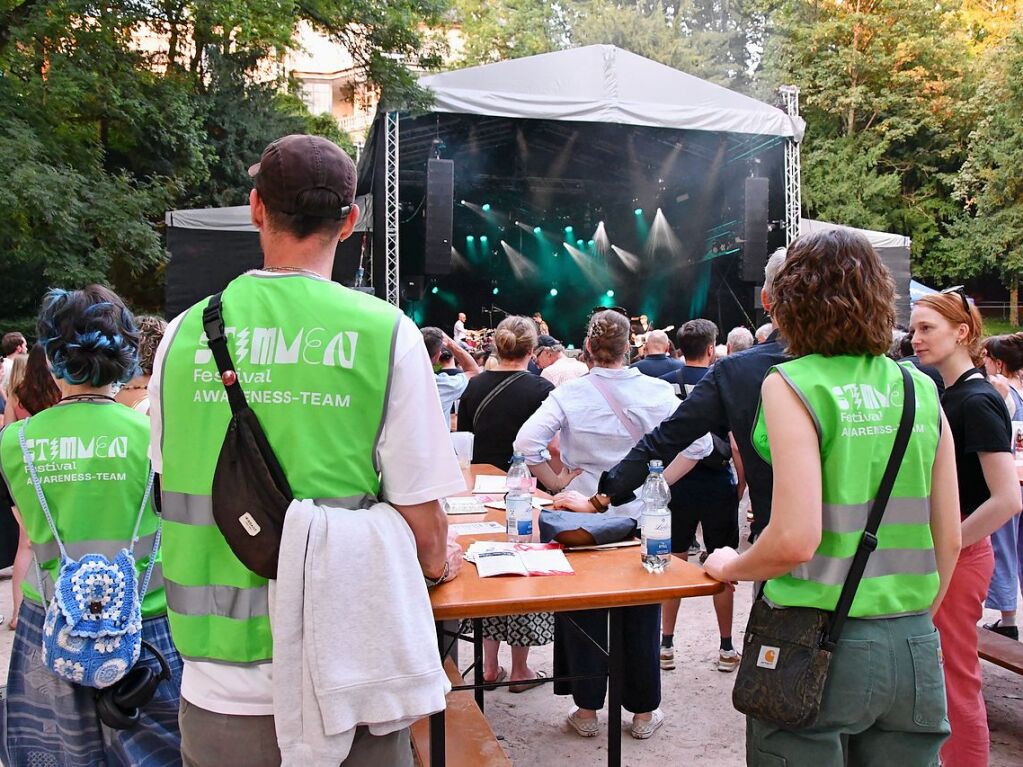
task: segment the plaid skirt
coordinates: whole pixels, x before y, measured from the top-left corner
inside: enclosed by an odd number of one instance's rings
[[[101,723],[96,709],[94,689],[71,684],[55,676],[41,661],[42,630],[45,614],[42,607],[26,599],[21,606],[11,655],[6,699],[2,724],[7,766],[17,767],[168,767],[181,765],[178,715],[182,662],[172,642],[167,618],[144,619],[142,636],[164,656],[171,669],[173,679],[160,683],[152,701],[143,707],[139,725],[129,730],[113,730]],[[159,663],[144,650],[140,661],[159,671]]]

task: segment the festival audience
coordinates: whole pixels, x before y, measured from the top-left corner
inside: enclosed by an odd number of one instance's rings
[[[668,354],[670,342],[666,333],[660,329],[649,332],[644,347],[646,356],[630,366],[647,376],[658,378],[668,373],[673,372],[683,367],[683,363],[678,360],[671,358]]]
[[[480,369],[472,355],[438,328],[434,327],[421,328],[422,338],[435,373],[434,379],[440,400],[441,410],[445,417],[449,417],[455,404],[465,390],[470,379],[479,373]],[[450,375],[443,372],[440,358],[443,349],[449,350],[460,369],[458,374]]]
[[[726,340],[726,355],[730,355],[751,348],[754,344],[754,338],[752,333],[745,327],[739,326],[732,329],[729,333]]]
[[[772,323],[768,322],[758,327],[754,335],[756,344],[762,344],[767,342],[769,338],[774,332],[774,327]]]
[[[785,338],[793,360],[773,367],[763,384],[763,405],[752,437],[757,450],[774,468],[772,519],[752,547],[741,555],[726,547],[712,553],[705,563],[707,572],[723,582],[766,581],[762,595],[781,621],[799,619],[793,607],[833,611],[889,459],[903,411],[903,373],[887,356],[894,316],[894,282],[868,241],[857,233],[835,230],[800,237],[789,246],[787,259],[773,282],[773,320]],[[816,723],[806,729],[786,728],[747,717],[747,763],[753,767],[781,765],[874,765],[879,764],[932,765],[949,731],[941,673],[941,645],[929,612],[941,605],[960,544],[952,434],[943,418],[935,389],[925,376],[909,368],[916,399],[911,436],[869,560],[830,664]]]
[[[523,453],[535,477],[556,494],[554,506],[582,513],[598,510],[638,520],[643,508],[640,501],[618,505],[601,504],[595,493],[599,474],[619,460],[633,444],[632,429],[649,430],[673,412],[677,403],[670,386],[623,364],[629,348],[629,319],[614,311],[600,311],[590,317],[585,345],[594,362],[590,374],[557,387],[521,428],[514,442],[515,451]],[[608,610],[591,610],[555,614],[555,676],[599,676],[555,683],[555,694],[572,695],[575,703],[566,720],[566,726],[584,738],[598,734],[597,711],[603,707],[606,691]],[[634,738],[647,739],[663,724],[658,658],[659,610],[658,604],[626,608],[624,639],[624,675],[623,706],[634,714],[630,730]],[[699,437],[664,473],[670,484],[712,451],[709,437]],[[559,434],[563,471],[557,474],[549,465],[548,445]],[[579,635],[580,627],[590,638]],[[620,419],[632,420],[631,427]]]
[[[583,376],[589,371],[586,365],[565,354],[565,348],[560,341],[548,335],[541,335],[538,339],[537,348],[534,357],[536,363],[541,369],[541,376],[555,386],[559,386],[566,381]]]
[[[995,559],[994,573],[989,586],[985,606],[1001,612],[1001,617],[992,623],[984,624],[984,628],[1014,639],[1020,639],[1016,619],[1019,588],[1023,583],[1023,514],[1016,515],[990,535]],[[1003,397],[1008,410],[1012,426],[1012,451],[1018,462],[1023,453],[1023,332],[990,338],[985,341],[983,356],[988,378]]]
[[[483,372],[470,381],[459,402],[458,430],[474,433],[472,464],[491,464],[505,470],[509,468],[512,456],[512,444],[521,426],[533,414],[554,388],[552,383],[528,372],[526,363],[536,348],[537,336],[534,323],[527,317],[509,316],[497,326],[494,341],[500,365],[492,371]],[[510,644],[512,662],[510,681],[521,683],[508,688],[513,693],[523,692],[534,686],[529,682],[544,674],[528,667],[529,647],[546,645],[553,641],[554,620],[551,613],[483,618],[484,678],[486,682],[504,682],[508,673],[497,664],[501,641]]]
[[[1009,416],[1001,396],[976,367],[980,359],[982,326],[981,316],[962,291],[924,296],[916,302],[911,318],[913,348],[922,364],[936,366],[946,386],[941,402],[954,444],[962,530],[962,547],[945,600],[933,618],[941,636],[952,735],[940,751],[944,767],[979,767],[988,763],[989,736],[976,633],[994,567],[994,557],[989,536],[1013,517],[1021,508],[1020,486],[1011,452]]]
[[[144,416],[114,404],[113,386],[134,376],[139,339],[132,315],[112,291],[95,285],[76,291],[52,290],[46,295],[38,321],[38,333],[62,395],[61,402],[4,430],[0,439],[0,467],[40,568],[38,582],[26,578],[7,682],[6,721],[7,751],[12,765],[57,764],[73,754],[73,765],[143,764],[161,767],[181,764],[178,706],[182,664],[168,631],[165,594],[157,546],[159,522],[149,490],[152,477],[148,456],[149,422]],[[127,729],[116,729],[102,722],[96,690],[71,683],[49,671],[40,652],[44,632],[53,632],[57,606],[48,604],[64,562],[64,550],[74,559],[95,552],[111,557],[132,545],[134,535],[141,536],[134,548],[134,564],[140,588],[151,557],[157,557],[142,605],[142,639],[147,643],[136,665],[159,678],[162,666],[152,648],[162,656],[171,675],[159,683],[151,700],[141,702],[138,723]],[[34,490],[25,456],[33,455],[41,490]],[[69,635],[63,649],[74,652],[78,646]],[[62,458],[73,450],[74,460],[69,465]],[[122,642],[120,636],[111,636],[110,644]]]

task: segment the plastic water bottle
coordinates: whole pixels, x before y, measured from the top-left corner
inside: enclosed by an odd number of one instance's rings
[[[528,542],[532,540],[533,531],[532,490],[531,476],[522,454],[515,452],[507,477],[507,492],[505,497],[506,513],[506,530],[509,542]]]
[[[670,497],[670,490],[663,476],[664,467],[660,460],[652,460],[648,466],[650,472],[641,493],[644,508],[641,519],[641,530],[642,536],[641,553],[643,565],[648,572],[657,573],[664,571],[668,567],[671,557],[671,515],[668,505]]]

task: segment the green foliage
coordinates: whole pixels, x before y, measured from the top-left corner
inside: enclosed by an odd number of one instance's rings
[[[564,34],[560,14],[554,4],[545,0],[494,0],[488,3],[477,0],[453,0],[451,18],[458,24],[465,42],[465,47],[458,64],[471,66],[544,53],[559,49]]]

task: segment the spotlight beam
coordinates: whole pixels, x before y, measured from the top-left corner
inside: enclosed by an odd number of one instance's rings
[[[611,245],[611,250],[616,254],[623,265],[632,272],[638,271],[641,261],[640,257],[615,245]]]
[[[536,275],[538,271],[536,265],[531,262],[520,252],[511,246],[505,241],[501,239],[500,244],[508,259],[510,267],[517,279],[525,279]]]
[[[607,281],[606,275],[601,274],[598,265],[584,252],[578,248],[566,242],[563,246],[569,254],[573,261],[579,268],[587,282],[594,288],[599,290]]]

